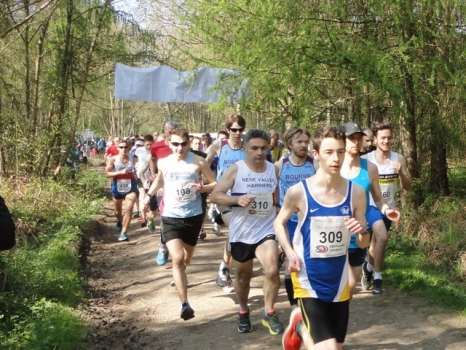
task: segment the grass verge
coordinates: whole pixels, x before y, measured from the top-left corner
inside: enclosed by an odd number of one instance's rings
[[[466,225],[465,216],[466,203],[463,199],[452,197],[429,198],[417,212],[404,213],[405,221],[403,232],[395,230],[391,233],[387,249],[384,272],[384,280],[398,289],[423,298],[435,305],[458,312],[461,316],[466,316],[466,237],[464,233]]]
[[[86,325],[74,310],[77,305],[85,296],[85,282],[82,277],[79,252],[83,231],[92,220],[92,216],[101,212],[105,196],[103,190],[106,179],[98,172],[82,171],[74,181],[68,180],[57,181],[47,180],[17,183],[1,182],[0,191],[6,198],[17,224],[17,247],[7,252],[0,252],[1,287],[0,298],[0,349],[81,349],[87,330]]]

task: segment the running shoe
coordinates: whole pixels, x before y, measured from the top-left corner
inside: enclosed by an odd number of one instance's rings
[[[136,211],[134,212],[132,217],[135,218],[139,218],[140,216],[140,212],[138,211]]]
[[[124,232],[122,233],[121,233],[118,239],[119,242],[128,241],[129,241],[129,239],[126,233]]]
[[[241,333],[247,333],[252,331],[254,329],[253,328],[250,321],[249,314],[249,308],[247,312],[239,312],[238,325],[238,331]]]
[[[223,287],[227,286],[229,279],[231,281],[229,268],[223,268],[223,269],[218,271],[218,274],[216,279],[216,283],[219,287]]]
[[[383,294],[382,284],[383,280],[381,279],[374,279],[373,282],[373,287],[372,294],[374,295],[378,295]]]
[[[364,262],[363,264],[362,273],[363,275],[361,279],[361,285],[363,289],[367,291],[368,290],[372,288],[373,282],[373,271],[369,271],[367,268],[367,262]]]
[[[297,329],[300,325],[302,321],[302,314],[300,308],[294,308],[291,313],[290,318],[289,324],[285,330],[282,339],[282,345],[284,350],[300,350],[301,348],[302,340],[299,335]]]
[[[142,217],[140,219],[140,226],[142,227],[146,227],[147,225],[147,223],[146,218]]]
[[[262,324],[269,329],[269,333],[273,335],[277,335],[284,332],[284,328],[283,324],[280,321],[274,310],[273,309],[263,316],[262,320]]]
[[[116,227],[116,231],[119,232],[122,230],[122,223],[119,221],[117,221]]]
[[[216,223],[214,223],[212,227],[212,231],[218,236],[219,235],[221,235],[221,233],[219,225]]]
[[[189,304],[189,303],[186,302],[182,304],[181,314],[180,317],[184,320],[186,321],[195,317],[194,312],[194,311]]]
[[[147,222],[147,228],[150,233],[155,233],[156,231],[155,225],[154,225],[153,221],[149,219]]]
[[[159,266],[165,265],[166,264],[168,259],[169,253],[164,244],[160,244],[159,247],[159,249],[157,255],[156,261]]]
[[[201,240],[204,240],[206,238],[206,234],[204,230],[201,230],[199,234],[199,237],[197,237]]]

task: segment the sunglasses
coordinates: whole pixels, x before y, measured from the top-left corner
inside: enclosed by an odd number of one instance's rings
[[[184,146],[188,145],[188,141],[183,141],[185,142],[171,142],[171,144],[175,147],[177,147],[181,145],[182,147],[186,147]]]
[[[229,130],[234,133],[241,132],[245,131],[244,130],[244,128],[230,128]]]
[[[117,148],[122,149],[128,149],[128,147],[120,146]]]

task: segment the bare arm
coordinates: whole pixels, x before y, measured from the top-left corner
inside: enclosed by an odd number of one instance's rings
[[[277,185],[275,191],[275,198],[277,206],[278,206],[280,202],[280,198],[279,181],[279,176],[282,168],[283,162],[284,161],[280,160],[274,163],[275,168],[275,172],[277,180]]]
[[[293,213],[297,210],[299,216],[299,206],[303,201],[303,191],[302,184],[299,183],[289,188],[285,195],[283,204],[274,222],[274,228],[278,241],[285,253],[289,262],[289,269],[292,273],[294,271],[299,271],[301,267],[299,258],[292,248],[292,244],[289,240],[289,234],[286,228],[286,224]]]
[[[227,193],[233,186],[235,182],[238,170],[236,164],[229,167],[215,187],[211,194],[211,202],[218,205],[229,206],[237,206],[245,207],[255,200],[255,196],[250,195],[246,194],[241,196],[227,195]]]
[[[407,168],[407,162],[405,157],[399,154],[398,159],[399,157],[399,162],[394,162],[394,165],[397,172],[400,180],[401,186],[404,190],[408,191],[410,190],[412,185],[412,181]]]
[[[156,195],[159,190],[163,188],[164,183],[163,176],[163,170],[164,172],[163,164],[164,163],[160,162],[160,167],[159,167],[157,175],[155,179],[151,185],[148,191],[148,195],[151,196]]]
[[[154,178],[157,173],[157,157],[151,156],[150,161],[150,165],[149,163],[151,174],[151,176]]]
[[[371,184],[371,194],[377,207],[380,211],[383,214],[392,221],[397,222],[400,220],[401,215],[399,211],[394,208],[390,208],[383,198],[380,187],[378,170],[375,164],[368,161],[368,167]]]
[[[217,183],[216,180],[215,175],[206,161],[206,160],[201,157],[196,156],[197,158],[200,173],[205,179],[208,184],[209,185],[204,185],[200,182],[194,186],[193,187],[197,192],[204,193],[211,193],[212,191],[215,187]]]
[[[209,165],[209,167],[212,163],[214,157],[218,152],[220,150],[221,140],[217,140],[212,143],[212,145],[206,150],[206,154],[207,152],[206,160]]]
[[[105,176],[110,178],[116,176],[116,175],[125,174],[127,173],[127,168],[124,169],[119,171],[115,171],[114,168],[115,159],[112,157],[107,161],[107,165],[105,171]]]

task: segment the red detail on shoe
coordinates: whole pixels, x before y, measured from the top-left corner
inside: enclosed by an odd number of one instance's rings
[[[290,322],[283,335],[282,341],[283,349],[286,350],[298,350],[301,348],[302,340],[299,336],[296,330],[297,324],[302,321],[302,315],[299,309],[295,309],[291,314],[290,318]]]

